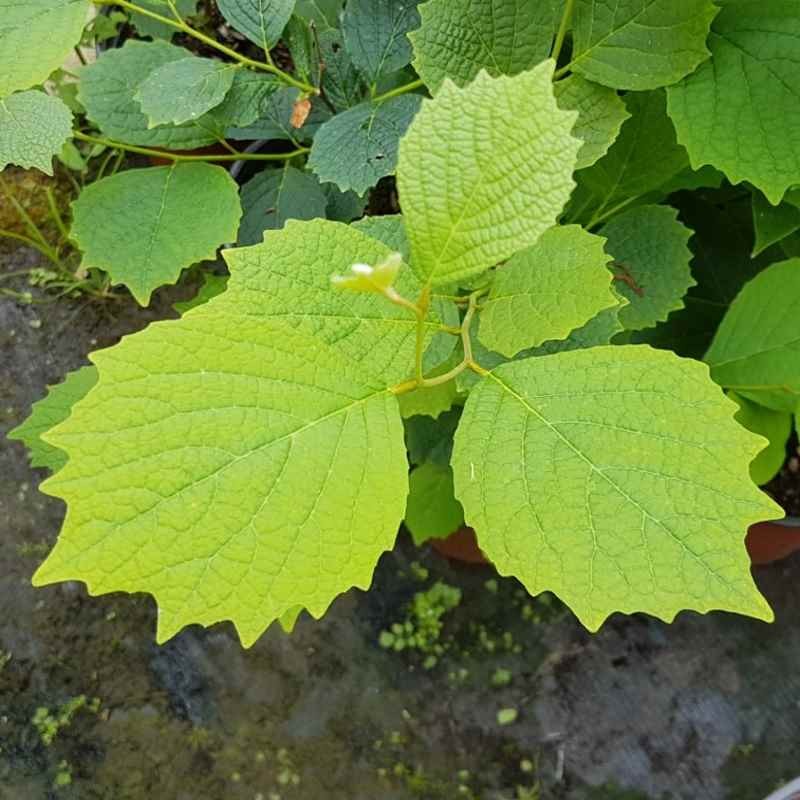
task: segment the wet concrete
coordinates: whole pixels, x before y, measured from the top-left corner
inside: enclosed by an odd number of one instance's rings
[[[292,637],[272,629],[250,650],[242,651],[229,625],[188,629],[162,648],[154,645],[154,606],[148,597],[115,595],[89,599],[80,583],[33,590],[29,577],[56,537],[64,505],[36,491],[43,471],[30,469],[22,446],[0,439],[0,800],[75,798],[82,800],[383,800],[481,798],[486,800],[679,798],[683,800],[762,800],[773,788],[800,774],[800,557],[758,571],[758,580],[777,612],[773,626],[724,614],[683,614],[672,627],[643,617],[612,619],[597,635],[589,636],[563,608],[530,600],[514,580],[498,579],[490,568],[456,568],[426,549],[416,552],[404,535],[380,563],[371,591],[342,595],[321,623],[302,617]],[[127,302],[103,306],[80,298],[37,307],[0,299],[0,436],[23,419],[45,388],[85,362],[85,354],[170,313],[171,298],[189,289],[160,293],[149,311]],[[462,590],[462,602],[447,614],[440,642],[447,651],[427,670],[424,653],[386,650],[378,644],[381,631],[404,619],[407,601],[439,580]],[[31,264],[30,252],[0,253],[0,274]],[[516,709],[514,724],[498,725],[499,709]],[[58,729],[48,745],[42,738],[48,715]]]

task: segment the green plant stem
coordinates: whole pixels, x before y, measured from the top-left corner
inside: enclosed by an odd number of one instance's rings
[[[566,2],[559,27],[551,54],[553,61],[557,62],[567,34],[571,24],[575,0],[566,0]]]
[[[151,18],[162,23],[177,29],[248,67],[272,73],[285,84],[295,87],[306,93],[313,94],[318,93],[316,87],[297,79],[270,63],[257,61],[243,56],[232,49],[218,42],[214,39],[193,28],[184,21],[172,19],[125,0],[91,0],[96,5],[115,5]]]
[[[633,202],[641,198],[636,196],[627,199],[613,206],[609,210],[603,211],[606,206],[602,206],[598,210],[587,223],[585,227],[590,231],[615,214],[628,206]]]
[[[288,160],[295,157],[309,152],[309,148],[301,147],[286,153],[270,153],[266,154],[237,152],[222,154],[182,154],[131,145],[108,139],[85,134],[79,131],[73,131],[73,136],[83,141],[116,149],[159,158],[163,158],[177,162],[218,161],[235,161],[239,160],[270,161]]]
[[[407,301],[403,304],[414,309],[418,319],[417,334],[416,367],[416,374],[414,378],[394,386],[390,390],[393,394],[398,395],[420,388],[428,388],[443,384],[453,379],[469,368],[482,376],[489,373],[474,360],[470,332],[472,321],[478,309],[478,300],[487,290],[481,289],[470,294],[467,298],[462,298],[468,302],[467,310],[458,329],[453,329],[443,326],[443,330],[460,335],[464,356],[461,362],[445,373],[426,379],[421,373],[424,350],[424,322],[427,310],[422,315],[422,323],[419,322],[420,318],[421,303],[414,304]],[[420,330],[422,337],[420,341]]]
[[[81,65],[85,66],[87,63],[86,59],[81,50],[79,46],[76,45],[73,49],[75,53],[81,64]]]
[[[10,232],[4,233],[10,238],[26,240],[59,268],[63,268],[57,252],[49,243],[35,222],[9,189],[4,179],[0,178],[0,187],[25,225],[31,235],[30,237],[21,237],[21,235]]]
[[[420,79],[418,79],[409,83],[373,97],[372,102],[377,103],[415,90],[424,87],[424,82]]]
[[[65,243],[71,238],[69,231],[65,224],[57,205],[52,188],[48,186],[45,191],[47,200],[51,215]]]
[[[62,266],[60,262],[57,258],[54,251],[48,246],[44,246],[30,237],[8,230],[0,229],[0,237],[13,239],[19,241],[32,248],[37,250],[49,260],[60,268]],[[4,279],[18,273],[7,273],[1,276]]]
[[[416,305],[418,310],[416,332],[415,361],[415,375],[418,385],[422,385],[424,378],[424,370],[423,366],[425,337],[425,320],[430,306],[431,290],[429,284],[423,288]]]

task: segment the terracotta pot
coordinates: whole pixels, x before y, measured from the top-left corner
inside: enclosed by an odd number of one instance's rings
[[[765,565],[782,559],[800,550],[800,518],[788,518],[780,521],[758,523],[750,527],[746,539],[746,545],[753,565]],[[446,538],[430,540],[432,547],[441,555],[451,560],[472,564],[480,564],[485,565],[490,563],[479,547],[474,530],[468,527],[462,527]]]
[[[754,565],[764,565],[780,560],[800,550],[800,518],[794,517],[788,517],[783,520],[758,523],[751,526],[747,534],[746,543],[751,560]]]
[[[432,547],[441,555],[454,561],[460,561],[465,563],[486,565],[490,563],[478,546],[474,529],[464,526],[445,538],[431,540]]]

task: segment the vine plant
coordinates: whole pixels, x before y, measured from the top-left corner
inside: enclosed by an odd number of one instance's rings
[[[403,519],[417,540],[448,533],[466,520],[500,573],[515,575],[531,592],[554,591],[592,631],[614,612],[646,612],[670,621],[681,609],[724,609],[768,620],[772,613],[753,583],[743,539],[749,523],[782,515],[750,478],[772,472],[800,393],[793,312],[800,266],[791,251],[800,220],[792,188],[800,182],[800,141],[787,117],[760,124],[769,108],[786,108],[799,76],[766,56],[776,44],[800,50],[800,18],[791,2],[638,0],[609,5],[591,0],[539,3],[469,0],[315,2],[218,0],[219,11],[261,54],[224,45],[180,3],[113,3],[142,34],[79,71],[75,127],[62,98],[30,87],[46,79],[82,35],[85,0],[10,1],[11,24],[0,32],[3,54],[24,40],[21,59],[0,58],[0,162],[47,168],[64,143],[168,159],[168,165],[126,169],[89,183],[74,203],[69,234],[81,251],[84,269],[101,269],[145,305],[156,287],[176,281],[184,267],[222,252],[231,277],[212,277],[178,320],[159,322],[90,357],[92,362],[55,387],[13,435],[30,445],[34,463],[54,471],[42,489],[68,503],[63,531],[33,582],[83,580],[92,593],[149,591],[158,603],[158,640],[164,641],[188,624],[232,620],[246,646],[276,620],[290,629],[302,609],[319,618],[341,591],[369,587],[376,560],[392,544]],[[728,204],[754,203],[758,251],[724,301],[707,300],[720,275],[690,268],[692,232],[671,199],[703,190]],[[402,214],[363,216],[371,188],[393,174]],[[217,162],[267,162],[241,188]],[[747,321],[764,302],[781,311],[755,336]],[[220,56],[195,55],[162,38],[176,31]],[[696,306],[715,316],[689,345],[674,330],[696,331]],[[232,143],[264,138],[274,145],[250,153]],[[292,67],[280,66],[279,40],[291,49]],[[42,39],[35,60],[25,57],[32,37]],[[218,142],[219,152],[186,152]]]

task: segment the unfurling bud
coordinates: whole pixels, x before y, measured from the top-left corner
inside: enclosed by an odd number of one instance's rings
[[[397,276],[402,260],[401,253],[393,252],[382,261],[374,266],[362,263],[356,263],[351,265],[349,273],[344,275],[335,275],[330,278],[334,287],[362,292],[382,293],[391,287]]]

